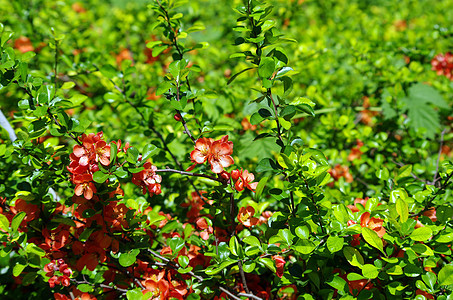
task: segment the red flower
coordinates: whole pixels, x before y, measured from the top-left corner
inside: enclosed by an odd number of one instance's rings
[[[150,195],[157,195],[161,193],[161,186],[160,184],[162,179],[161,176],[156,174],[157,167],[153,165],[148,161],[142,167],[146,168],[138,173],[133,174],[132,182],[136,185],[142,187],[143,194],[146,194],[147,189]]]
[[[237,217],[240,223],[247,227],[250,227],[257,224],[259,220],[258,218],[254,217],[253,217],[255,213],[255,209],[253,207],[249,206],[247,208],[243,207],[240,208],[239,213]]]
[[[243,191],[245,187],[254,192],[258,184],[258,182],[253,182],[255,178],[253,174],[254,173],[250,173],[246,170],[241,170],[234,170],[230,173],[232,178],[235,182],[235,187],[237,191]]]
[[[22,36],[15,41],[14,46],[17,49],[22,53],[24,53],[35,50],[29,38]]]
[[[104,141],[98,141],[94,146],[94,148],[96,155],[95,161],[98,162],[100,161],[102,165],[107,166],[110,164],[110,145],[106,145],[108,144]]]
[[[450,79],[451,80],[453,80],[453,55],[449,52],[448,52],[444,54],[439,54],[433,58],[432,62],[431,60],[432,70],[436,71],[438,75],[443,75]]]
[[[228,136],[224,136],[221,140],[215,141],[212,145],[211,151],[211,155],[209,158],[209,162],[211,165],[211,170],[215,173],[220,173],[224,170],[222,169],[228,167],[235,163],[231,155],[233,151],[233,143],[230,141],[228,141]]]
[[[214,141],[213,139],[209,138],[201,138],[196,141],[195,145],[195,149],[191,152],[190,156],[192,161],[198,164],[202,164],[207,161],[208,158],[210,154],[211,146]]]
[[[196,141],[195,145],[195,149],[190,153],[191,160],[197,164],[202,164],[207,161],[211,164],[211,169],[214,173],[219,174],[223,172],[224,168],[228,167],[234,163],[234,161],[231,155],[233,151],[233,143],[230,141],[228,141],[228,136],[224,136],[219,140],[215,141],[210,138],[201,138]],[[188,170],[192,170],[194,166],[191,166]]]
[[[73,182],[78,185],[76,185],[75,189],[75,193],[77,196],[81,196],[83,194],[85,198],[89,200],[93,198],[93,194],[96,193],[96,189],[92,181],[92,175],[90,174],[85,174],[83,175],[79,175],[75,176]]]
[[[374,218],[374,217],[370,219],[370,214],[369,212],[365,212],[361,217],[361,226],[363,227],[367,227],[371,229],[377,233],[380,238],[382,238],[386,232],[385,228],[383,226],[383,220],[379,218]]]
[[[283,275],[285,263],[286,263],[283,257],[281,256],[276,255],[271,258],[275,261],[276,267],[276,273],[279,278],[281,278]]]

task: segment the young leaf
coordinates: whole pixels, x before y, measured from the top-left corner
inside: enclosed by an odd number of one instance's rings
[[[385,253],[383,247],[383,243],[381,239],[375,231],[369,228],[365,227],[363,227],[362,230],[362,235],[367,243],[381,251],[385,256]]]

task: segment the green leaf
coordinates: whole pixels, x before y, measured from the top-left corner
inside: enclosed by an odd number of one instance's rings
[[[183,268],[186,268],[188,266],[189,262],[189,258],[186,256],[182,255],[178,257],[178,261],[179,265]]]
[[[229,244],[229,248],[232,254],[241,258],[243,257],[243,254],[242,247],[239,243],[235,235],[230,239]]]
[[[261,248],[261,244],[258,238],[254,236],[250,235],[250,236],[245,237],[242,241],[246,244],[253,246],[257,246],[257,247]]]
[[[242,265],[244,272],[249,273],[253,272],[254,268],[255,270],[256,264],[254,261],[246,261],[245,263],[244,261],[243,267]]]
[[[449,264],[451,265],[446,265],[439,271],[438,276],[439,284],[442,285],[452,285],[453,283],[453,265]]]
[[[437,282],[437,277],[434,273],[430,272],[425,272],[427,273],[421,276],[423,281],[431,290],[434,290],[436,282]]]
[[[179,237],[174,237],[167,241],[167,242],[171,249],[174,255],[175,255],[180,252],[179,251],[183,249],[185,245],[185,243],[183,239]]]
[[[28,265],[16,264],[13,269],[13,276],[17,277],[18,276],[19,276],[26,267]]]
[[[10,32],[4,31],[3,33],[2,31],[1,38],[1,42],[0,46],[3,47],[6,42],[14,35],[14,32]]]
[[[267,78],[271,77],[275,70],[275,62],[273,58],[269,57],[263,57],[261,61],[258,68],[258,75],[262,78]]]
[[[116,144],[112,143],[110,143],[110,163],[114,162],[117,156],[118,149]]]
[[[432,86],[420,83],[412,85],[409,89],[409,93],[410,99],[414,102],[426,103],[430,103],[435,105],[441,108],[447,109],[451,108],[439,92]]]
[[[331,286],[335,289],[341,294],[345,294],[347,290],[347,282],[337,274],[330,280],[326,281],[327,284]]]
[[[143,161],[145,162],[154,155],[159,154],[157,153],[161,150],[160,149],[156,147],[156,146],[152,144],[147,144],[143,150],[142,162]]]
[[[299,240],[296,244],[291,246],[291,248],[298,252],[302,254],[310,254],[316,247],[316,245],[311,241],[306,239],[304,240]]]
[[[84,293],[88,293],[94,291],[93,286],[92,286],[88,284],[78,284],[77,287],[77,289]]]
[[[408,204],[402,198],[398,198],[396,202],[396,208],[397,212],[400,217],[400,222],[403,223],[407,221],[409,214]]]
[[[432,230],[428,227],[424,226],[426,227],[422,227],[415,229],[409,237],[413,240],[415,241],[419,241],[423,242],[426,241],[432,237]]]
[[[408,116],[410,120],[410,126],[415,129],[424,128],[426,129],[426,136],[430,138],[434,137],[435,133],[439,131],[440,127],[439,115],[430,104],[433,104],[438,107],[446,109],[449,109],[449,105],[445,101],[438,91],[432,87],[421,83],[417,83],[409,88],[408,95],[407,97],[402,99],[408,110]]]
[[[259,199],[264,188],[269,178],[270,177],[263,177],[259,182],[255,190],[255,199]]]
[[[141,289],[137,288],[138,289],[128,290],[126,294],[127,300],[142,300],[144,298]]]
[[[272,260],[269,258],[259,258],[259,262],[260,262],[265,265],[268,269],[270,269],[273,274],[274,272],[275,274],[276,270],[273,260]]]
[[[98,183],[103,183],[109,178],[109,174],[103,173],[102,171],[98,171],[93,174],[93,180]]]
[[[312,155],[310,156],[318,163],[324,166],[328,166],[328,162],[326,158],[322,152],[320,150],[311,148],[308,148],[304,150]]]
[[[301,239],[308,239],[310,234],[309,228],[307,226],[303,225],[304,226],[300,226],[296,227],[295,232],[297,236]]]
[[[253,67],[249,67],[249,68],[244,69],[235,74],[231,76],[227,83],[228,86],[232,81],[233,81],[241,74],[249,70],[254,69]]]
[[[171,82],[169,81],[165,81],[159,84],[157,89],[155,93],[158,96],[168,92],[173,86]]]
[[[412,176],[411,175],[412,169],[412,165],[403,165],[398,171],[398,175],[396,179],[398,179],[396,180],[403,178]]]
[[[335,236],[329,236],[329,238],[327,240],[327,246],[328,250],[332,253],[339,251],[343,248],[344,240],[344,238]]]
[[[130,147],[127,151],[127,161],[130,163],[135,165],[138,162],[139,152],[135,147]]]
[[[382,252],[385,256],[385,253],[383,247],[383,243],[381,239],[376,232],[369,228],[365,227],[363,228],[362,229],[362,236],[364,237],[365,241],[369,243],[372,246],[376,248]]]
[[[430,256],[434,256],[434,251],[430,248],[424,244],[414,244],[411,248],[414,252],[418,253],[418,254],[430,257]]]
[[[140,250],[138,249],[133,249],[129,251],[130,252],[120,254],[119,261],[120,265],[124,267],[128,267],[132,265],[136,262],[136,256],[139,254]]]
[[[61,89],[70,89],[74,87],[75,86],[75,82],[71,81],[68,81],[64,83],[61,87]]]
[[[382,165],[381,169],[377,170],[375,174],[377,178],[383,180],[381,181],[385,181],[389,178],[390,174],[387,168],[383,166]]]
[[[12,232],[16,232],[24,218],[25,218],[26,214],[25,212],[21,212],[17,214],[16,214],[12,220],[11,222],[11,226]]]
[[[46,253],[45,251],[34,244],[32,243],[31,243],[26,246],[26,252],[28,253],[32,253],[38,255],[40,257],[42,257],[46,255]]]
[[[220,272],[226,268],[227,267],[235,263],[237,263],[237,260],[228,260],[221,263],[221,264],[217,266],[215,265],[208,267],[205,272],[208,276],[214,275]]]
[[[351,265],[355,266],[360,267],[364,264],[364,260],[362,256],[358,250],[352,247],[348,246],[347,246],[343,248],[343,253],[345,257]]]
[[[0,229],[6,231],[10,230],[9,229],[10,223],[8,219],[5,215],[1,214],[0,215]]]
[[[112,79],[117,76],[118,71],[117,70],[117,69],[112,66],[113,65],[107,64],[100,68],[100,72],[106,77],[110,79]]]
[[[379,274],[379,269],[373,265],[369,264],[366,264],[362,266],[362,273],[365,278],[372,279],[376,279]]]

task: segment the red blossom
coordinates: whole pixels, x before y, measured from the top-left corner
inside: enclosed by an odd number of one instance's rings
[[[243,207],[240,208],[237,218],[241,224],[242,224],[247,227],[250,227],[254,225],[258,224],[259,219],[255,217],[254,218],[255,210],[252,206],[248,206],[247,208]]]
[[[240,169],[242,170],[233,170],[231,173],[231,177],[235,183],[235,187],[237,191],[243,191],[245,187],[254,192],[258,184],[258,182],[253,182],[255,178],[253,173],[248,172],[248,170],[244,170]]]
[[[231,156],[233,152],[233,143],[229,140],[227,135],[216,141],[210,138],[201,138],[196,141],[195,145],[195,149],[191,152],[190,156],[192,161],[196,164],[202,164],[208,161],[211,166],[211,169],[214,173],[219,174],[223,172],[225,167],[226,168],[230,166],[235,162]],[[192,170],[195,166],[191,166],[188,170]]]
[[[156,174],[157,167],[153,165],[148,160],[143,166],[145,169],[137,173],[133,174],[132,182],[136,185],[142,187],[143,194],[146,194],[147,189],[150,195],[157,195],[161,193],[161,186],[160,184],[162,179],[161,176]]]
[[[371,229],[377,233],[380,238],[382,238],[386,232],[385,228],[383,226],[384,221],[382,219],[378,218],[370,218],[370,212],[366,212],[362,214],[361,219],[361,226],[363,227],[367,227]]]
[[[198,164],[202,164],[206,162],[211,152],[211,146],[214,141],[213,139],[209,138],[201,138],[196,141],[195,145],[195,149],[191,152],[190,156],[192,161]]]
[[[275,255],[271,258],[275,261],[276,267],[276,275],[280,278],[283,276],[285,263],[286,263],[283,257],[278,255]]]
[[[22,53],[30,52],[35,50],[34,45],[33,47],[32,43],[28,37],[22,36],[15,41],[14,46],[14,47]]]
[[[438,75],[443,75],[450,79],[451,80],[453,80],[453,54],[449,52],[448,52],[444,54],[439,54],[434,57],[431,62],[432,68]]]
[[[110,164],[110,145],[106,145],[108,144],[104,141],[98,141],[94,146],[94,151],[96,155],[95,161],[97,162],[101,162],[102,165],[107,166]]]

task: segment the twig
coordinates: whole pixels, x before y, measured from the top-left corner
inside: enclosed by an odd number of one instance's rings
[[[223,292],[224,292],[228,295],[233,299],[238,300],[242,300],[238,296],[243,296],[253,298],[257,300],[264,300],[256,296],[248,294],[240,293],[239,293],[237,297],[236,295],[223,286],[219,286],[218,288]],[[148,252],[152,255],[167,263],[167,266],[170,266],[174,268],[179,268],[178,264],[164,257],[152,250],[148,249]],[[197,279],[199,282],[203,282],[204,278],[190,271],[186,273]]]
[[[430,185],[434,183],[432,183],[426,180],[419,178],[418,176],[411,172],[411,176],[415,179],[416,179],[422,182]],[[392,159],[392,162],[399,166],[400,167],[406,166],[405,165],[404,163],[396,162],[396,161]]]
[[[161,172],[166,172],[175,173],[183,175],[187,175],[190,176],[207,178],[221,183],[224,184],[224,183],[225,182],[220,179],[209,175],[203,174],[194,173],[190,172],[183,171],[172,169],[159,169],[155,171],[156,173]]]
[[[250,290],[249,290],[247,285],[245,276],[244,271],[242,265],[242,260],[239,260],[238,263],[239,270],[242,282],[245,290],[247,294],[250,294]]]

